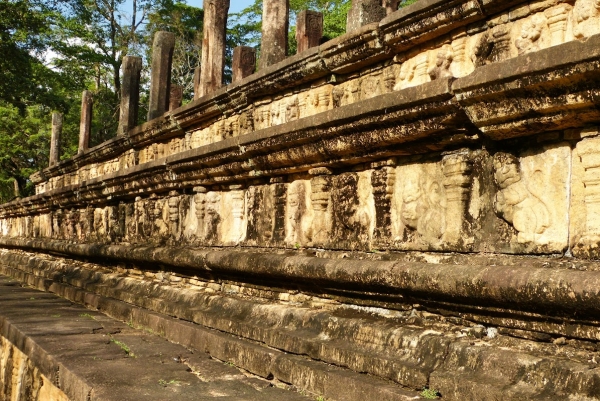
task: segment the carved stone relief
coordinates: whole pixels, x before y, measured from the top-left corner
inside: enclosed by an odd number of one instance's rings
[[[221,119],[211,125],[210,130],[210,136],[209,143],[217,142],[222,140],[226,138],[225,122]]]
[[[310,100],[311,97],[309,92],[307,90],[306,92],[302,92],[297,95],[298,97],[298,102],[299,118],[303,118],[311,115],[311,111],[309,106]]]
[[[561,44],[565,42],[565,37],[567,32],[569,15],[572,9],[571,5],[562,3],[552,8],[545,10],[544,14],[547,19],[547,23],[550,33],[550,45],[553,46]]]
[[[246,242],[250,245],[270,246],[274,243],[281,243],[285,238],[285,208],[287,184],[281,183],[273,183],[275,184],[256,186],[250,187],[247,192],[248,216]]]
[[[445,191],[446,201],[446,216],[445,216],[446,228],[442,238],[445,243],[452,245],[459,244],[461,241],[463,245],[470,245],[467,236],[464,231],[465,217],[467,210],[467,206],[471,195],[472,173],[473,165],[469,150],[463,150],[444,156],[442,160],[442,170],[444,175],[444,179],[443,183]]]
[[[467,49],[469,38],[464,30],[454,36],[451,44],[453,56],[452,64],[450,66],[450,70],[454,77],[462,77],[468,75],[474,70],[474,66],[467,54]]]
[[[575,255],[581,257],[592,257],[597,258],[600,254],[600,137],[592,137],[584,139],[577,144],[573,156],[572,191],[570,213],[570,231],[571,235],[570,242]],[[598,134],[597,128],[594,133]]]
[[[105,211],[106,212],[105,208],[95,208],[93,212],[93,236],[96,241],[103,242],[108,234],[108,224]]]
[[[423,51],[414,58],[414,70],[413,81],[411,82],[411,86],[418,85],[425,83],[429,81],[429,76],[428,74],[430,62],[429,58],[430,56],[429,51]]]
[[[63,232],[63,210],[59,209],[52,212],[52,233],[51,237],[58,239],[62,239],[64,237]]]
[[[195,211],[195,215],[197,222],[197,229],[196,234],[197,238],[203,240],[206,236],[205,225],[207,188],[202,187],[198,187],[193,190],[197,193],[194,196]]]
[[[220,208],[221,197],[219,193],[211,191],[206,194],[205,212],[204,221],[204,239],[209,242],[214,242],[219,240],[219,230],[221,221]]]
[[[397,64],[393,64],[383,69],[381,75],[382,76],[381,83],[381,93],[389,93],[393,91],[396,83],[396,78],[399,72],[400,66]]]
[[[393,90],[399,90],[423,84],[430,81],[429,71],[430,61],[430,51],[425,50],[407,59],[400,67],[398,76]]]
[[[305,246],[309,240],[306,234],[310,231],[310,227],[312,220],[312,211],[309,207],[311,200],[310,182],[302,180],[297,180],[290,184],[288,188],[288,192],[286,202],[286,209],[285,213],[286,219],[285,223],[286,227],[286,236],[285,241],[288,246],[293,247]]]
[[[386,242],[391,239],[392,215],[391,217],[392,202],[396,177],[395,167],[388,166],[373,171],[371,177],[373,192],[375,212],[375,224],[373,238],[379,242],[385,241]]]
[[[285,99],[284,105],[285,103],[285,111],[286,121],[291,121],[296,120],[300,118],[300,113],[299,106],[298,95],[293,95]]]
[[[345,82],[335,87],[332,93],[334,103],[334,107],[339,107],[354,103],[361,100],[361,81],[357,78]]]
[[[70,240],[74,240],[78,237],[77,232],[77,228],[76,226],[79,219],[79,212],[76,210],[72,209],[68,211],[67,216],[66,238]]]
[[[428,71],[428,73],[432,81],[441,78],[448,78],[453,76],[452,72],[450,68],[453,61],[453,50],[451,45],[445,45],[439,50],[437,52],[435,63]]]
[[[522,24],[520,34],[515,41],[515,45],[519,55],[540,50],[540,38],[543,30],[546,25],[546,21],[542,14],[537,14],[530,18],[529,18]]]
[[[242,135],[250,133],[254,131],[254,126],[252,117],[252,114],[250,110],[241,113],[238,120],[239,131],[240,135]]]
[[[478,37],[473,48],[471,58],[476,68],[488,64],[505,60],[511,57],[510,49],[511,35],[510,36],[511,30],[509,25],[498,25],[485,32]]]
[[[221,201],[221,225],[220,229],[221,233],[220,237],[223,242],[230,245],[238,244],[245,239],[247,222],[246,215],[246,192],[241,185],[231,185],[228,192],[222,192]]]
[[[164,199],[158,198],[156,194],[152,194],[148,200],[149,213],[153,224],[152,231],[152,239],[159,243],[163,243],[168,237],[170,233],[168,222],[168,206]]]
[[[133,202],[129,203],[129,202],[124,205],[125,215],[125,225],[124,240],[127,242],[135,242],[136,236],[136,229],[137,223],[135,219],[135,203]]]
[[[284,99],[271,103],[271,111],[270,122],[272,126],[277,125],[284,124],[286,121],[287,105]]]
[[[472,248],[473,242],[472,236],[467,232],[468,226],[466,222],[472,179],[473,164],[470,151],[464,150],[450,153],[442,157],[441,161],[422,161],[399,165],[393,169],[393,176],[387,180],[385,197],[389,198],[390,210],[388,219],[386,212],[385,221],[390,220],[388,233],[376,228],[376,234],[379,230],[390,239],[393,247],[405,250],[422,250],[435,249],[468,250]],[[376,187],[374,183],[376,208],[386,204],[382,199],[382,183]],[[377,225],[386,225],[383,221]],[[383,173],[373,173],[379,175]]]
[[[273,198],[269,186],[264,185],[262,186],[254,186],[248,189],[248,222],[246,238],[249,245],[258,245],[267,243],[272,239],[273,219],[274,210],[273,203]]]
[[[310,182],[311,192],[310,198],[313,215],[312,223],[308,232],[306,233],[309,244],[315,246],[327,244],[331,240],[329,236],[332,224],[330,207],[331,171],[325,168],[318,168],[308,171],[313,177]]]
[[[271,105],[267,104],[256,108],[254,111],[254,126],[255,130],[265,129],[271,126]]]
[[[88,206],[87,208],[80,210],[79,228],[81,239],[85,241],[90,240],[92,236],[92,232],[94,225],[94,208]]]
[[[566,247],[568,231],[567,222],[567,187],[570,153],[568,146],[555,146],[537,154],[528,154],[518,158],[511,154],[502,152],[496,153],[493,158],[493,165],[494,177],[497,189],[494,201],[494,209],[497,215],[513,227],[515,233],[510,244],[520,244],[529,248],[543,246],[549,251],[555,251],[560,252]]]
[[[429,164],[400,166],[396,174],[401,179],[397,185],[400,192],[397,196],[397,211],[400,225],[399,238],[402,242],[412,242],[418,245],[429,245],[436,246],[440,244],[446,228],[446,201],[444,192],[443,181],[436,170],[437,165],[430,163]]]
[[[169,217],[168,219],[170,227],[170,233],[173,239],[178,240],[180,231],[180,212],[179,208],[181,200],[179,195],[177,191],[171,191],[169,194],[168,203],[169,213],[168,211]]]
[[[361,89],[360,100],[367,99],[380,95],[382,90],[381,76],[380,73],[366,75],[361,78]]]
[[[333,107],[333,98],[332,100],[333,86],[331,85],[323,85],[310,91],[311,100],[309,109],[308,114],[311,115],[326,111]]]
[[[110,206],[106,208],[106,214],[108,229],[108,235],[107,239],[111,242],[119,242],[123,238],[125,229],[125,209],[123,204],[116,206]]]
[[[285,239],[285,218],[287,194],[288,184],[281,182],[279,178],[272,179],[271,190],[274,195],[274,207],[273,230],[273,240],[277,243],[282,243]]]
[[[577,38],[587,37],[595,34],[600,33],[600,28],[598,18],[600,15],[600,0],[577,0],[573,9],[573,35]]]

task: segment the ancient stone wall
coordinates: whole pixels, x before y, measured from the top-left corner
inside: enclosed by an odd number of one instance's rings
[[[238,246],[289,248],[310,247],[349,250],[416,250],[546,254],[570,252],[581,257],[595,257],[600,230],[594,196],[599,114],[597,110],[600,8],[593,0],[512,2],[420,1],[383,19],[279,63],[129,131],[129,135],[108,142],[35,175],[37,195],[2,206],[0,228],[4,237],[51,238],[84,242]]]
[[[327,395],[314,383],[346,383],[294,373],[305,361],[277,360],[272,351],[380,377],[413,390],[435,385],[448,400],[525,400],[547,393],[550,399],[597,399],[600,283],[600,37],[600,2],[593,0],[423,0],[383,17],[386,7],[367,0],[353,2],[348,34],[269,65],[267,60],[255,74],[256,52],[248,48],[237,48],[236,81],[134,128],[126,115],[118,137],[33,175],[37,194],[0,206],[0,273],[127,321],[133,317],[161,332],[160,314],[184,320],[192,327],[235,337],[263,350],[257,362],[213,339],[199,348],[223,360],[229,352],[238,367]],[[306,12],[300,38],[315,40],[319,17]],[[193,335],[175,328],[165,337],[192,346]],[[366,399],[339,396],[336,389],[328,399]],[[127,68],[139,71],[136,59]]]

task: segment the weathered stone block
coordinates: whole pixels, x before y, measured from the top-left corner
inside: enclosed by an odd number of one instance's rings
[[[304,10],[299,13],[297,17],[296,26],[297,53],[300,53],[312,47],[319,46],[323,33],[323,14],[315,11]]]
[[[234,48],[232,66],[232,82],[237,82],[250,75],[254,73],[256,66],[256,49],[250,47],[244,46],[239,46]]]
[[[263,4],[262,32],[261,49],[261,56],[259,62],[259,69],[263,69],[269,66],[284,60],[287,56],[288,48],[289,6],[289,0],[265,0]]]
[[[352,5],[348,13],[347,20],[346,31],[349,32],[355,31],[361,27],[368,24],[381,21],[387,14],[387,10],[381,4],[381,0],[352,0]]]
[[[171,79],[172,60],[175,43],[175,36],[173,33],[160,31],[155,34],[153,43],[151,79],[149,99],[148,121],[161,116],[168,110]]]

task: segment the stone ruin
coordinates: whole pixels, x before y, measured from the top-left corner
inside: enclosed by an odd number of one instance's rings
[[[233,83],[222,87],[224,35],[229,0],[205,0],[205,30],[202,69],[197,72],[197,99],[181,108],[181,90],[169,86],[173,35],[162,31],[155,35],[148,123],[136,127],[141,59],[126,56],[118,137],[89,150],[90,93],[83,93],[80,150],[74,158],[59,162],[60,115],[54,117],[50,166],[31,177],[37,193],[0,206],[0,273],[156,332],[170,340],[206,352],[258,376],[287,383],[331,400],[405,400],[426,388],[438,390],[444,400],[600,400],[600,264],[600,0],[422,0],[394,12],[397,2],[353,0],[346,34],[321,44],[323,16],[309,10],[298,15],[298,54],[287,57],[288,6],[285,0],[265,0],[261,58],[249,47],[234,49]],[[208,328],[247,342],[233,347],[192,333]],[[195,323],[184,331],[160,329],[165,322],[148,316],[166,316]],[[50,370],[42,372],[73,400],[81,400]]]

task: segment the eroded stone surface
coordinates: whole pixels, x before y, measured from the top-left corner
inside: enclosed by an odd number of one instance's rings
[[[537,341],[514,338],[518,332],[492,326],[460,325],[460,319],[426,312],[416,305],[401,311],[320,301],[300,292],[280,293],[279,298],[264,302],[267,291],[254,290],[254,301],[247,298],[249,288],[223,283],[209,282],[162,271],[154,276],[134,269],[127,276],[115,275],[110,268],[88,263],[53,260],[49,258],[42,262],[33,257],[27,267],[2,267],[2,272],[19,277],[23,281],[101,310],[146,331],[143,335],[125,327],[118,334],[112,328],[124,326],[93,312],[94,321],[85,316],[85,329],[103,327],[93,335],[111,334],[120,343],[129,345],[128,354],[135,353],[151,368],[158,348],[166,350],[174,346],[158,343],[149,335],[150,331],[193,348],[204,350],[214,357],[233,363],[263,377],[271,375],[332,399],[361,400],[368,394],[391,400],[413,399],[416,395],[373,378],[317,363],[314,358],[390,379],[405,386],[419,388],[428,383],[451,400],[474,396],[484,387],[492,400],[500,396],[512,400],[527,399],[541,392],[556,400],[598,396],[594,383],[597,379],[597,350],[591,344],[579,349],[575,340],[544,338],[539,334]],[[36,294],[42,304],[53,296],[19,288],[23,299],[10,298],[11,306],[3,315],[12,313],[12,304],[20,302],[22,308],[33,304],[30,294]],[[223,376],[225,365],[197,373],[201,388],[214,383],[214,376]],[[176,361],[183,361],[194,369],[209,367],[209,363],[178,351],[166,351],[165,355],[176,353]],[[94,354],[101,360],[105,348],[113,354],[121,354],[123,367],[134,365],[140,361],[130,361],[122,349],[110,343],[99,348]],[[76,321],[58,331],[60,335],[77,335],[80,323]],[[175,380],[191,384],[185,389],[172,388],[179,397],[185,397],[195,384],[172,374]],[[55,300],[52,305],[67,316],[74,307],[64,306]],[[223,334],[230,333],[270,345],[266,347]],[[163,359],[161,372],[176,367]],[[197,324],[175,320],[162,314],[182,317]],[[232,389],[231,384],[218,383],[226,393]],[[310,358],[281,353],[279,349]],[[240,374],[233,373],[231,379],[240,380]],[[56,348],[51,340],[42,343]],[[11,264],[16,258],[3,258]],[[188,308],[189,303],[196,305],[195,309]],[[128,304],[141,305],[141,310]],[[105,380],[100,374],[95,380]],[[157,396],[165,396],[157,389]],[[216,328],[219,332],[202,327]]]

